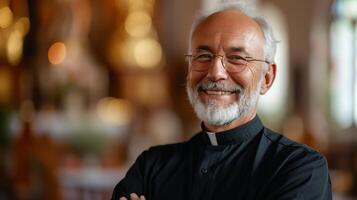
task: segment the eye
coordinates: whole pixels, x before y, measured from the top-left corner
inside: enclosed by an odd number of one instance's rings
[[[226,58],[228,62],[233,63],[231,64],[243,65],[247,64],[247,60],[243,57],[238,55],[228,55]]]
[[[213,55],[209,53],[200,53],[195,55],[194,56],[194,61],[201,62],[207,62],[212,60],[213,59]]]

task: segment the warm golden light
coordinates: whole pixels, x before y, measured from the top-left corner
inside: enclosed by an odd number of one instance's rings
[[[142,37],[146,35],[150,32],[152,24],[151,16],[146,12],[142,11],[136,11],[129,14],[125,21],[125,29],[128,34],[133,37]]]
[[[2,28],[6,28],[11,25],[11,24],[13,20],[13,14],[9,7],[2,7],[4,8],[0,8],[0,27]]]
[[[66,57],[66,47],[64,43],[60,42],[55,42],[57,43],[52,44],[48,51],[48,59],[51,64],[55,64],[56,65],[62,63]]]
[[[151,68],[156,66],[161,63],[162,55],[162,51],[161,46],[156,40],[152,39],[144,39],[140,41],[139,40],[134,49],[134,54],[135,62],[140,66],[144,68]]]
[[[100,119],[107,123],[115,125],[126,125],[130,122],[132,115],[132,108],[130,102],[127,100],[114,98],[112,97],[107,97],[100,100],[97,105],[97,112]]]
[[[30,27],[30,23],[29,18],[25,17],[21,17],[21,18],[17,20],[14,26],[15,30],[19,31],[24,37],[29,31]]]
[[[11,65],[17,65],[21,59],[22,55],[23,47],[23,40],[22,35],[17,31],[13,31],[15,32],[11,33],[7,41],[7,56],[8,60]]]

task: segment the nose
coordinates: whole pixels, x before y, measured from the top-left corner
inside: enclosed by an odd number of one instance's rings
[[[207,74],[207,78],[211,80],[211,81],[215,81],[224,80],[228,78],[228,74],[226,70],[224,65],[225,65],[223,56],[217,55],[215,59],[212,62]]]

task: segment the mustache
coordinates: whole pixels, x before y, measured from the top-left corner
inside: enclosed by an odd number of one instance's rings
[[[213,90],[229,92],[242,93],[244,92],[244,90],[242,86],[238,84],[228,84],[221,81],[205,81],[207,82],[202,81],[197,84],[197,88],[196,88],[198,91]]]

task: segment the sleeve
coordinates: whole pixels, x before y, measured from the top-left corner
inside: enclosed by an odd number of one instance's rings
[[[136,160],[134,164],[130,167],[124,178],[116,185],[112,194],[112,200],[119,200],[120,197],[125,197],[129,199],[131,193],[135,193],[139,195],[139,196],[144,194],[144,189],[145,177],[146,177],[144,173],[145,162],[145,157],[146,151],[144,151]]]
[[[291,160],[286,163],[270,186],[268,197],[265,199],[272,200],[331,200],[332,198],[330,177],[329,177],[327,161],[323,156],[316,152],[307,152],[307,153]]]

